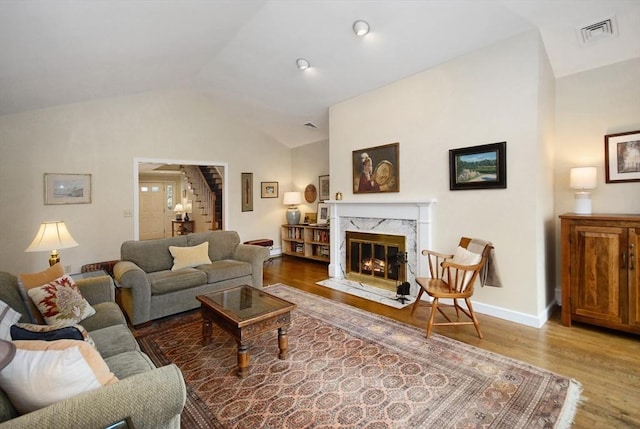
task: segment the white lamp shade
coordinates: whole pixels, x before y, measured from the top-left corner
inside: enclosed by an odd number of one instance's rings
[[[576,168],[572,168],[570,171],[570,187],[574,189],[594,189],[596,186],[596,167],[580,167]]]
[[[285,192],[284,195],[283,204],[286,205],[297,205],[302,203],[302,199],[301,192]]]
[[[48,221],[42,223],[33,241],[25,251],[27,252],[50,251],[60,249],[75,247],[79,245],[72,237],[63,221]]]
[[[184,210],[183,204],[179,203],[174,206],[174,212],[183,212]]]

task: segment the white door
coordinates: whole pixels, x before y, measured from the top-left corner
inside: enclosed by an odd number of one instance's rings
[[[139,236],[140,240],[147,240],[161,238],[165,238],[165,224],[166,200],[164,186],[163,182],[139,182],[139,225],[140,231]],[[169,236],[172,231],[168,230]]]

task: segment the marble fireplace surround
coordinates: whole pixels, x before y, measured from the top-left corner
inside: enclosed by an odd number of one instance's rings
[[[407,266],[407,280],[411,286],[411,296],[417,296],[417,287],[414,277],[427,276],[428,268],[425,258],[418,258],[419,252],[423,249],[431,248],[432,209],[437,200],[393,201],[343,201],[332,200],[324,202],[330,206],[330,254],[329,277],[341,279],[346,277],[346,231],[353,231],[401,235],[406,236]]]

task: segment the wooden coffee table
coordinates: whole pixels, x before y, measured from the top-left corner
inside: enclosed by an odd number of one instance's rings
[[[279,359],[286,359],[288,351],[288,338],[287,329],[290,324],[291,312],[297,305],[250,286],[244,285],[197,296],[196,297],[201,303],[201,312],[203,319],[203,345],[207,345],[211,343],[212,323],[214,323],[234,337],[238,345],[237,358],[238,365],[237,370],[238,376],[244,377],[248,374],[249,358],[247,340],[268,331],[278,329]]]

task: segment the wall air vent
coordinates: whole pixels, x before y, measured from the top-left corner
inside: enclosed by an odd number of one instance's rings
[[[589,45],[608,38],[614,37],[618,34],[615,16],[606,19],[583,27],[577,30],[580,43],[584,45]]]
[[[308,122],[303,125],[306,127],[317,129],[318,127],[314,124],[312,122]]]

